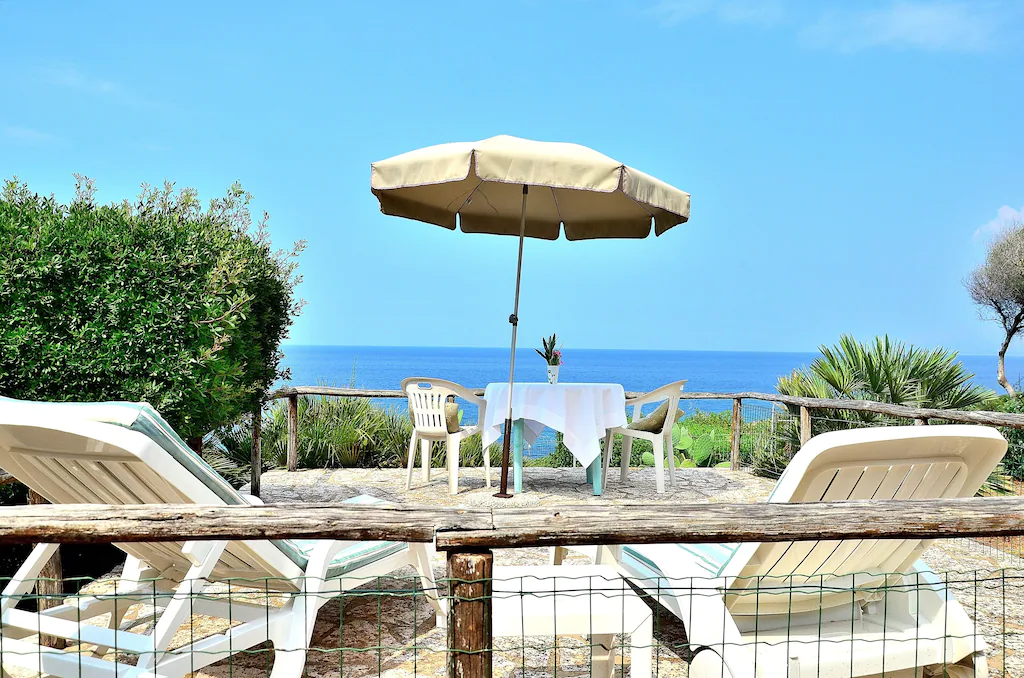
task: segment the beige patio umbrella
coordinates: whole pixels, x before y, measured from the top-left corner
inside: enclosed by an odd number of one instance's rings
[[[502,135],[480,141],[443,144],[408,152],[371,165],[371,190],[378,199],[383,213],[468,232],[519,236],[515,299],[509,321],[512,325],[508,411],[505,424],[500,496],[506,497],[512,417],[512,392],[524,237],[557,240],[562,228],[568,241],[601,238],[646,238],[652,231],[659,236],[689,218],[690,194],[586,147],[570,143],[540,142]]]

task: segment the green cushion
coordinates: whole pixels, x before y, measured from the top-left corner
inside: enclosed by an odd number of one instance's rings
[[[666,400],[652,412],[646,416],[632,422],[627,427],[628,429],[637,430],[654,433],[660,433],[665,427],[669,404]],[[684,413],[677,408],[672,423],[675,423]]]
[[[678,544],[675,546],[683,552],[682,557],[703,569],[709,576],[714,577],[720,576],[739,547],[739,544]],[[652,559],[645,555],[643,545],[623,546],[624,554],[638,561],[651,571],[654,576],[661,577],[665,576]]]
[[[461,428],[459,417],[459,407],[457,403],[453,402],[445,402],[445,410],[446,426],[448,433],[457,433]]]
[[[327,569],[326,578],[335,578],[380,560],[403,550],[408,545],[402,542],[378,541],[353,542],[334,557]],[[293,548],[301,554],[302,562],[297,564],[304,569],[313,550],[323,540],[307,539],[287,540],[289,547]],[[359,495],[342,502],[348,504],[371,505],[388,505],[386,501],[367,495]]]

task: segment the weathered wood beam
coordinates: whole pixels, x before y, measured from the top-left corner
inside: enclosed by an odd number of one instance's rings
[[[731,443],[730,466],[731,470],[739,470],[740,466],[740,461],[742,421],[742,400],[737,398],[733,400],[731,426]]]
[[[64,583],[61,554],[59,547],[39,572],[35,587],[39,597],[37,605],[40,611],[62,605],[64,596]],[[40,639],[41,644],[49,648],[62,649],[66,647],[65,639],[43,634]],[[43,506],[50,503],[41,495],[30,489],[28,496],[28,505]]]
[[[812,426],[811,409],[805,406],[800,406],[800,435],[801,447],[807,443],[813,435]]]
[[[298,459],[298,394],[290,394],[288,398],[287,431],[287,454],[286,467],[288,471],[296,471]]]
[[[945,410],[929,408],[918,408],[879,402],[847,399],[823,399],[754,392],[721,393],[699,392],[685,392],[680,395],[681,399],[695,400],[728,399],[740,398],[747,400],[758,400],[814,409],[833,409],[868,412],[906,419],[937,419],[956,422],[1024,428],[1024,414],[1016,414],[986,411]]]
[[[251,445],[250,494],[259,498],[261,490],[262,452],[262,407],[257,407],[253,413],[252,438]]]
[[[0,545],[33,542],[89,543],[233,539],[326,538],[356,540],[433,541],[442,549],[524,547],[558,545],[645,543],[772,542],[816,539],[879,538],[923,538],[1024,535],[1024,496],[933,500],[879,500],[796,504],[650,504],[558,506],[515,509],[468,509],[401,506],[385,507],[332,504],[283,504],[260,506],[133,505],[129,506],[77,505],[0,507]]]
[[[436,544],[439,549],[484,548],[600,544],[776,542],[814,540],[1004,536],[1024,534],[1024,497],[903,501],[899,500],[788,504],[595,505],[493,510],[493,529],[482,531],[438,532]]]
[[[139,505],[72,505],[0,507],[0,544],[47,542],[72,543],[93,543],[230,539],[326,538],[348,540],[375,540],[431,542],[437,530],[456,529],[486,530],[493,527],[489,509],[457,509],[404,506],[385,507],[336,504],[282,504],[255,506]]]
[[[492,590],[493,556],[491,551],[486,549],[478,552],[452,552],[447,557],[448,575],[452,588],[450,615],[448,626],[450,655],[448,666],[449,678],[489,678],[492,674]]]

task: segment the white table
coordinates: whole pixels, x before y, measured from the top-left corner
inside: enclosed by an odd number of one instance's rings
[[[594,678],[611,678],[615,664],[614,635],[629,634],[631,668],[630,678],[650,678],[652,665],[653,627],[652,612],[612,567],[605,565],[583,566],[497,566],[493,568],[492,635],[496,637],[590,635]]]
[[[588,471],[588,478],[594,482],[594,495],[601,494],[601,452],[600,443],[609,428],[627,425],[624,388],[619,384],[599,383],[515,383],[513,390],[512,404],[514,461],[515,470],[514,485],[516,492],[522,491],[522,442],[533,444],[546,426],[563,433],[563,442],[572,454]],[[508,383],[488,383],[484,395],[487,405],[482,428],[484,450],[503,433],[504,422],[508,412]]]

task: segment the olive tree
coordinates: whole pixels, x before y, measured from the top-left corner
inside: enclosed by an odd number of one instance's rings
[[[1016,394],[1005,373],[1005,355],[1012,340],[1024,330],[1024,224],[1017,222],[994,239],[988,247],[986,259],[965,281],[965,285],[973,301],[980,306],[982,318],[998,321],[1005,331],[998,353],[997,379],[1000,385],[1011,395]]]
[[[252,197],[237,184],[203,208],[194,189],[175,190],[169,182],[159,189],[144,185],[136,200],[97,206],[93,181],[79,176],[75,200],[66,205],[35,193],[15,179],[4,183],[0,204],[0,395],[23,399],[61,401],[129,400],[150,402],[197,449],[204,434],[256,408],[274,381],[283,376],[279,346],[302,303],[295,298],[296,257],[303,244],[275,252],[269,239],[266,214],[255,224],[248,209]]]

